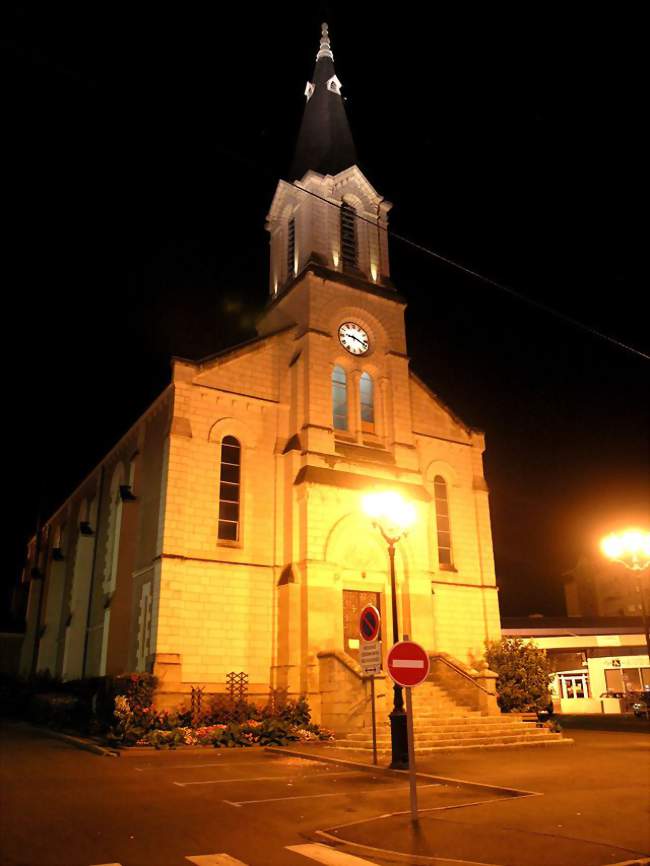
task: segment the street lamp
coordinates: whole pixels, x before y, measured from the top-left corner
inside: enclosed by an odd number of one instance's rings
[[[398,643],[400,639],[398,621],[395,573],[395,544],[405,535],[416,519],[416,510],[412,503],[406,502],[397,492],[385,491],[366,494],[362,502],[364,511],[371,519],[374,527],[378,528],[388,547],[391,584],[393,642]],[[391,736],[391,769],[407,769],[409,765],[408,754],[407,721],[403,698],[402,687],[395,684],[393,688],[394,694],[393,708],[390,714]]]
[[[636,589],[640,599],[644,632],[649,658],[650,656],[650,631],[645,600],[645,593],[641,581],[641,573],[650,566],[650,533],[635,529],[630,529],[618,534],[614,532],[602,539],[600,546],[604,555],[612,561],[621,563],[636,574]]]

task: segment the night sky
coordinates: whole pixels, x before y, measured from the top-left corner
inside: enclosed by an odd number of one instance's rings
[[[3,160],[5,363],[9,536],[3,608],[7,604],[40,503],[47,517],[168,383],[170,354],[197,358],[250,337],[267,297],[268,242],[263,223],[278,179],[288,173],[304,103],[303,88],[312,74],[322,19],[329,22],[335,60],[363,172],[393,205],[391,229],[649,354],[650,348],[639,252],[643,106],[641,21],[618,6],[568,17],[566,7],[528,7],[528,11],[479,13],[459,4],[456,16],[410,2],[381,7],[379,3],[276,4],[265,12],[243,3],[225,17],[216,4],[153,5],[33,4],[17,8],[4,40]],[[413,368],[466,423],[487,431],[486,459],[501,606],[503,614],[565,613],[560,576],[610,528],[648,521],[648,361],[607,343],[393,239],[391,245],[392,278],[407,301],[407,331]]]

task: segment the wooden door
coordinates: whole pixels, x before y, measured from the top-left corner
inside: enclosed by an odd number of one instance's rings
[[[343,590],[344,645],[344,651],[358,662],[360,641],[359,626],[359,619],[361,611],[366,604],[373,604],[381,613],[381,593],[355,590]],[[381,640],[381,630],[377,638]]]

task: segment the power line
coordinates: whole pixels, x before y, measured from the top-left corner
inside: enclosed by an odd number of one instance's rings
[[[650,361],[650,355],[594,328],[589,325],[550,306],[527,296],[506,285],[483,274],[389,229],[366,217],[357,214],[357,218],[387,233],[387,235],[444,263],[449,266],[491,286],[527,304],[578,328],[588,333],[646,360]],[[340,205],[310,190],[300,187],[295,187],[302,191],[333,207],[340,209]]]

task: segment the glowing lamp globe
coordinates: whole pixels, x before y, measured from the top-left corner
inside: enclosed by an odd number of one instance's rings
[[[363,510],[370,519],[381,527],[388,536],[399,537],[409,530],[416,520],[416,510],[413,504],[403,499],[399,493],[392,491],[371,492],[364,496],[362,502]]]
[[[600,546],[603,553],[610,560],[622,563],[632,570],[642,570],[650,566],[650,533],[637,529],[628,529],[621,533],[613,533],[602,539]]]

